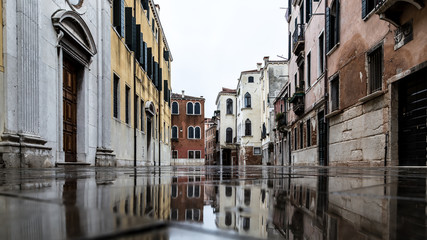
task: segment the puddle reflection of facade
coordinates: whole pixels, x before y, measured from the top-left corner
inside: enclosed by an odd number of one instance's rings
[[[170,219],[176,221],[182,221],[203,222],[204,194],[204,186],[205,176],[199,175],[193,175],[189,176],[172,177],[171,213]]]
[[[217,197],[216,224],[218,228],[225,230],[232,230],[237,231],[240,235],[261,238],[268,238],[268,234],[267,230],[269,213],[268,205],[271,200],[268,190],[262,189],[262,186],[245,185],[233,186],[221,184],[218,189]]]

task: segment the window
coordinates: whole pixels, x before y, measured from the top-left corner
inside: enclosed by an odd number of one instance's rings
[[[177,102],[173,102],[172,105],[172,114],[179,114],[179,106]]]
[[[340,4],[339,0],[335,0],[332,4],[330,8],[328,7],[326,10],[326,40],[327,50],[328,52],[338,44],[339,40],[340,31],[339,29],[340,21],[339,15],[340,17]]]
[[[172,184],[172,194],[171,194],[173,198],[176,198],[178,195],[178,185],[176,184]]]
[[[249,76],[248,79],[248,83],[253,83],[254,81],[254,77],[253,76]]]
[[[226,131],[226,143],[232,143],[232,130],[231,128],[227,128]]]
[[[200,127],[195,127],[195,139],[200,139],[201,137],[201,131]]]
[[[192,115],[193,113],[193,103],[192,102],[188,102],[187,105],[187,115]]]
[[[312,0],[306,0],[306,23],[308,23],[312,16]]]
[[[226,197],[231,197],[232,195],[232,187],[226,187],[225,192]]]
[[[178,209],[172,209],[171,214],[171,220],[178,220]]]
[[[248,118],[245,122],[245,136],[250,136],[252,135],[251,130],[251,122]]]
[[[377,0],[362,0],[362,19],[363,19],[372,12],[375,8],[375,2],[376,4]]]
[[[125,96],[125,122],[128,124],[130,124],[130,89],[127,85],[126,87]]]
[[[186,220],[191,220],[189,221],[193,220],[193,213],[192,209],[186,209]]]
[[[251,201],[251,189],[244,189],[244,202],[246,206],[249,206]]]
[[[246,232],[247,231],[250,229],[250,218],[246,217],[244,217],[243,220],[243,228]]]
[[[194,151],[188,151],[188,158],[190,159],[194,159]]]
[[[172,158],[174,159],[178,159],[178,151],[177,150],[173,150],[172,153]]]
[[[196,102],[194,105],[194,114],[196,115],[200,115],[201,113],[201,107],[200,103]]]
[[[307,54],[307,86],[310,87],[311,85],[311,52]]]
[[[178,139],[178,127],[177,126],[173,126],[172,129],[172,139]]]
[[[113,93],[113,115],[115,118],[119,118],[119,105],[120,91],[119,78],[118,76],[114,74],[114,78]]]
[[[191,125],[188,129],[188,139],[194,139],[194,127],[191,127]]]
[[[232,222],[232,216],[231,212],[227,211],[226,213],[225,220],[225,224],[226,226],[230,226]]]
[[[134,102],[135,105],[134,106],[135,111],[134,112],[134,120],[135,128],[138,129],[139,127],[139,116],[138,118],[139,114],[138,110],[139,108],[138,109],[139,100],[139,96],[135,95]]]
[[[246,93],[244,97],[244,101],[245,105],[246,108],[250,108],[251,106],[251,95],[248,93]]]
[[[333,78],[330,83],[331,89],[331,107],[332,111],[338,110],[339,108],[339,77],[337,76]]]
[[[368,75],[369,89],[369,93],[372,93],[382,89],[382,85],[383,63],[383,53],[382,46],[380,46],[375,48],[375,49],[368,53],[369,77]]]
[[[319,62],[318,67],[319,65],[318,73],[319,71],[319,77],[324,71],[324,36],[323,31],[322,33],[319,37],[319,43],[318,50],[319,48],[318,54],[319,52],[318,58]]]
[[[125,5],[124,0],[114,0],[113,5],[113,25],[114,27],[121,37],[124,37],[125,29],[125,18],[124,14],[125,10]]]
[[[310,119],[308,119],[306,123],[307,127],[306,125],[307,129],[307,134],[306,132],[307,136],[307,147],[310,147],[311,145],[311,126]]]
[[[304,148],[304,138],[303,134],[304,128],[304,124],[302,121],[300,124],[300,139],[299,137],[300,143],[300,149]]]
[[[201,151],[195,151],[195,159],[201,159]]]
[[[254,147],[254,151],[253,149],[254,155],[261,155],[261,148],[259,147]]]
[[[297,139],[297,128],[295,128],[294,131],[294,149],[297,150],[298,149],[297,142],[298,144]]]
[[[233,114],[233,100],[231,99],[227,99],[226,102],[226,114]]]
[[[140,116],[141,120],[140,118],[141,123],[140,128],[141,131],[144,131],[144,124],[145,126],[144,118],[145,120],[144,115],[145,110],[144,107],[144,102],[145,101],[141,100],[140,107]]]

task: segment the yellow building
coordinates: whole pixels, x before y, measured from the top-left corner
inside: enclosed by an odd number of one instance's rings
[[[171,79],[171,64],[172,58],[159,17],[159,6],[154,4],[153,0],[114,0],[112,5],[111,14],[111,111],[112,122],[111,127],[112,144],[116,157],[116,162],[98,162],[98,165],[132,166],[157,165],[169,165],[171,144],[170,137],[171,116],[170,105]]]

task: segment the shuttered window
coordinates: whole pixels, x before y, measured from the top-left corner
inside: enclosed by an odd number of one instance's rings
[[[332,111],[338,110],[339,108],[339,78],[338,76],[336,77],[330,81],[331,91],[331,107]]]
[[[201,104],[197,102],[194,104],[194,114],[196,115],[200,115],[201,113]]]
[[[113,5],[113,25],[114,27],[121,37],[124,37],[125,31],[125,7],[124,0],[114,0]]]
[[[375,8],[375,2],[379,0],[362,0],[362,19],[363,19],[372,12]]]
[[[137,61],[141,64],[142,64],[141,58],[142,60],[143,46],[143,35],[141,31],[141,27],[138,23],[138,25],[136,25],[136,38],[135,40],[136,44],[135,49],[135,57]]]
[[[125,122],[128,124],[130,124],[130,89],[127,85],[126,87],[125,96]]]
[[[141,3],[144,10],[148,10],[148,5],[149,7],[148,1],[150,0],[141,0]]]
[[[322,33],[319,37],[319,42],[318,40],[319,46],[319,53],[318,57],[319,63],[319,77],[324,71],[324,54],[325,56],[324,47],[324,34]]]
[[[138,107],[139,101],[139,96],[135,95],[134,102],[134,120],[135,128],[138,129],[139,127],[139,111],[138,113],[139,109]]]
[[[339,26],[340,24],[340,5],[339,0],[335,0],[332,4],[331,8],[327,8],[326,11],[326,42],[327,52],[328,52],[334,48],[336,44],[338,44],[339,40],[340,30]]]
[[[144,129],[145,122],[144,119],[145,121],[144,115],[145,117],[145,111],[144,102],[141,98],[140,109],[140,119],[141,123],[140,128],[141,131],[144,131],[145,127]]]
[[[311,145],[311,123],[309,118],[306,123],[307,127],[306,125],[307,129],[307,141],[306,139],[307,143],[307,147],[310,147]]]
[[[227,128],[226,131],[226,143],[232,143],[232,130],[231,128]]]
[[[128,47],[131,51],[135,51],[136,49],[136,20],[132,15],[133,9],[129,7],[126,7],[125,10],[126,31],[125,38],[125,42]]]
[[[245,122],[245,136],[250,136],[252,135],[251,126],[251,122],[248,118]]]
[[[152,55],[152,48],[147,48],[147,57],[146,55],[147,63],[147,68],[146,70],[149,78],[152,79],[153,79],[153,63],[152,58],[153,60]]]
[[[172,114],[179,114],[179,106],[177,102],[173,102],[172,105]]]
[[[303,137],[304,125],[302,121],[300,124],[300,139],[299,137],[300,143],[300,149],[304,148],[304,135]]]
[[[113,115],[115,118],[119,118],[119,88],[120,90],[119,82],[119,78],[118,76],[114,74],[113,98]]]
[[[369,93],[373,93],[374,92],[382,89],[382,85],[383,65],[383,53],[382,46],[380,46],[368,53],[369,76]]]
[[[306,23],[308,23],[312,15],[312,0],[306,0]]]
[[[311,53],[312,52],[308,53],[307,58],[307,86],[310,87],[311,85]]]

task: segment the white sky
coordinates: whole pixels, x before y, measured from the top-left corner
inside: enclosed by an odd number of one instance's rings
[[[174,60],[172,64],[172,89],[175,94],[185,90],[185,95],[206,97],[205,110],[205,117],[212,117],[215,106],[216,96],[222,87],[235,88],[241,71],[256,69],[256,62],[263,62],[263,57],[268,55],[272,59],[279,59],[277,55],[287,56],[287,22],[285,18],[286,10],[280,7],[287,7],[287,0],[153,0],[160,5],[160,18]]]

